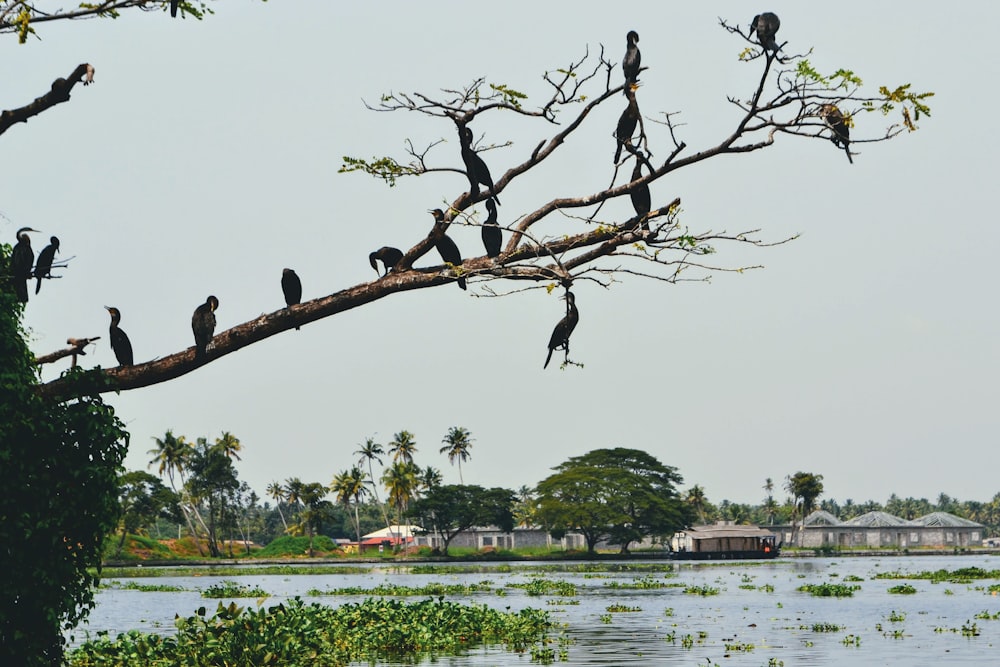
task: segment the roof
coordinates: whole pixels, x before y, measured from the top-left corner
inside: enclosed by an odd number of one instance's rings
[[[753,525],[710,525],[708,526],[694,526],[689,528],[682,532],[692,539],[706,539],[740,537],[766,537],[774,535],[772,531]]]
[[[841,525],[843,522],[831,513],[823,510],[816,510],[807,516],[804,520],[804,525]]]
[[[896,516],[882,511],[873,511],[848,520],[843,525],[853,526],[872,527],[900,526],[911,525],[907,521]]]
[[[421,527],[414,525],[391,525],[387,527],[362,536],[363,541],[371,539],[384,539],[397,538],[403,535],[412,535],[424,531]]]
[[[915,519],[909,523],[917,525],[937,527],[985,527],[981,524],[946,512],[934,512]]]

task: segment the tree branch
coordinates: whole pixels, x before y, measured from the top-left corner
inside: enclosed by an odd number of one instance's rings
[[[93,82],[94,69],[90,64],[84,63],[77,66],[67,78],[58,78],[52,84],[49,92],[37,98],[31,103],[21,108],[0,112],[0,135],[7,131],[10,127],[17,123],[24,122],[54,106],[70,100],[70,92],[75,84],[82,81],[85,86]]]

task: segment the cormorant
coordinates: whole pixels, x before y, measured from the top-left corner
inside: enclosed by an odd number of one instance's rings
[[[641,218],[649,213],[651,209],[651,196],[648,184],[644,184],[635,187],[630,190],[630,196],[636,215]],[[642,166],[643,152],[637,150],[635,164],[631,177],[633,182],[642,178]],[[648,220],[643,219],[642,224],[644,229],[649,230]]]
[[[43,278],[50,276],[52,264],[54,260],[54,256],[59,249],[60,245],[60,240],[53,235],[50,239],[50,244],[41,251],[38,257],[34,271],[34,275],[37,279],[36,294],[39,293]]]
[[[12,278],[14,282],[14,287],[18,300],[24,303],[28,303],[28,290],[27,281],[32,277],[32,268],[34,264],[34,253],[32,249],[28,232],[35,232],[40,231],[27,227],[17,229],[16,235],[17,241],[12,251]]]
[[[619,118],[615,133],[617,144],[614,161],[617,164],[620,158],[622,149],[625,143],[630,143],[639,119],[639,111],[635,95],[638,85],[633,83],[626,86],[625,90],[628,98],[628,105]]]
[[[129,339],[125,332],[119,328],[119,323],[121,319],[121,313],[117,308],[105,306],[105,309],[109,311],[111,318],[111,322],[109,330],[110,339],[110,343],[120,366],[129,366],[133,365],[133,350]]]
[[[214,312],[219,307],[219,300],[214,296],[209,296],[204,304],[199,305],[194,312],[191,323],[195,339],[196,349],[196,359],[200,359],[204,357],[207,346],[212,340],[216,324],[216,320]]]
[[[301,281],[293,269],[284,268],[281,280],[281,285],[287,307],[301,303],[302,289]],[[297,325],[296,330],[301,329]]]
[[[369,254],[369,260],[371,267],[378,273],[377,259],[383,263],[384,273],[379,275],[387,275],[403,257],[404,253],[395,247],[384,246]]]
[[[494,192],[494,183],[488,168],[485,163],[472,148],[473,132],[466,126],[462,124],[459,128],[461,156],[465,165],[470,184],[470,194],[474,196],[479,193],[478,184],[486,185],[490,190],[493,198],[499,206],[500,201]]]
[[[171,0],[170,5],[170,15],[175,18],[177,14],[179,0]]]
[[[639,36],[637,32],[633,30],[628,32],[627,37],[627,50],[622,62],[622,68],[625,76],[626,90],[629,84],[635,84],[640,70],[641,54],[637,44],[639,40]]]
[[[441,256],[443,261],[454,266],[460,272],[463,261],[458,247],[454,241],[442,231],[435,241],[435,246]],[[444,221],[444,212],[440,209],[434,209],[431,212],[434,217],[436,224],[441,225]],[[466,291],[466,277],[459,275],[457,281],[460,288]]]
[[[851,164],[853,164],[852,154],[849,149],[850,139],[850,128],[842,112],[834,104],[824,104],[820,110],[820,114],[824,122],[832,131],[831,141],[838,147],[843,147]]]
[[[568,290],[563,298],[567,301],[567,313],[557,324],[552,333],[548,346],[548,354],[543,369],[548,367],[553,351],[557,349],[562,349],[566,351],[567,357],[569,352],[569,339],[579,320],[579,315],[578,310],[575,305],[575,297],[573,293]]]
[[[481,232],[483,243],[488,256],[494,258],[500,256],[502,241],[502,232],[498,225],[496,207],[492,199],[487,199],[485,205],[489,212],[488,218],[484,223],[482,227]]]
[[[769,50],[774,52],[778,51],[779,47],[775,40],[775,36],[780,26],[780,19],[773,13],[769,12],[765,12],[754,17],[750,25],[748,36],[752,35],[756,31],[760,44],[765,51]]]

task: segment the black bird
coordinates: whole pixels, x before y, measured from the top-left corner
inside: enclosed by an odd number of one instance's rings
[[[195,339],[196,349],[196,359],[202,359],[205,355],[207,346],[212,340],[216,324],[216,320],[214,312],[219,307],[219,300],[214,296],[209,296],[204,304],[199,305],[194,312],[191,323]]]
[[[627,33],[627,50],[622,62],[622,68],[625,76],[626,90],[629,84],[635,84],[640,70],[641,54],[637,44],[639,40],[639,34],[634,30]]]
[[[34,264],[34,253],[32,249],[28,233],[40,231],[27,227],[17,229],[16,236],[17,242],[12,251],[12,270],[15,292],[19,301],[23,303],[28,303],[28,289],[27,282],[32,275],[32,268]]]
[[[619,118],[615,133],[617,144],[614,161],[617,164],[620,158],[624,143],[631,143],[631,138],[636,128],[639,118],[639,111],[635,95],[638,86],[634,83],[626,86],[625,90],[628,98],[628,105]]]
[[[641,218],[649,213],[651,209],[651,196],[648,184],[644,184],[631,188],[630,196],[636,215]],[[643,155],[642,151],[637,151],[636,156],[635,165],[631,177],[632,182],[642,178],[642,161]],[[642,219],[643,228],[648,230],[649,227],[648,220]]]
[[[39,293],[43,278],[50,276],[54,257],[60,246],[60,240],[53,235],[50,239],[50,244],[43,249],[40,253],[34,271],[34,275],[37,279],[36,294]]]
[[[383,263],[384,273],[379,275],[387,275],[398,263],[405,254],[395,247],[384,246],[369,254],[369,260],[371,267],[379,273],[377,262],[379,260]]]
[[[302,291],[301,281],[293,269],[284,268],[281,280],[281,285],[287,307],[301,303]],[[296,326],[297,331],[300,327]]]
[[[170,15],[175,18],[177,14],[179,0],[171,0],[170,5]]]
[[[776,33],[780,27],[780,19],[773,13],[769,12],[765,12],[754,17],[751,23],[748,37],[756,31],[759,41],[763,49],[777,52],[779,47],[775,40]]]
[[[449,236],[442,231],[435,241],[435,246],[441,256],[443,261],[454,266],[457,270],[461,270],[461,266],[463,262],[458,246]],[[444,223],[444,212],[440,209],[434,209],[431,212],[434,217],[436,224],[440,225]],[[466,278],[460,274],[457,281],[460,288],[466,291]]]
[[[543,369],[547,368],[554,350],[559,349],[565,350],[567,357],[569,352],[569,339],[579,320],[579,315],[578,310],[575,305],[575,297],[573,293],[567,290],[564,298],[567,303],[567,313],[557,324],[552,333],[548,346],[548,354]]]
[[[481,232],[483,243],[488,256],[494,258],[500,256],[502,241],[502,232],[498,225],[496,207],[492,199],[487,199],[485,205],[489,212],[488,218],[484,223],[482,227]]]
[[[111,318],[111,322],[109,330],[110,338],[110,343],[120,366],[133,366],[133,350],[129,339],[125,332],[119,328],[119,323],[121,319],[121,313],[117,308],[105,306],[105,309],[109,311]]]
[[[842,112],[834,104],[824,104],[820,110],[820,114],[824,122],[832,131],[831,141],[838,147],[843,147],[851,164],[853,164],[852,155],[849,148],[850,142],[850,128]]]
[[[488,168],[485,163],[472,148],[473,132],[466,125],[460,125],[459,129],[461,152],[461,156],[466,169],[470,184],[470,195],[477,195],[479,191],[478,184],[488,186],[492,194],[494,183]],[[496,194],[491,195],[499,206],[499,200]]]

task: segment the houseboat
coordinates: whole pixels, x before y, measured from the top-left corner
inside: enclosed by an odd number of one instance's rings
[[[676,533],[671,540],[672,553],[670,558],[682,560],[767,559],[776,558],[779,554],[781,545],[776,534],[766,529],[751,525],[716,524],[705,526],[694,526]]]

